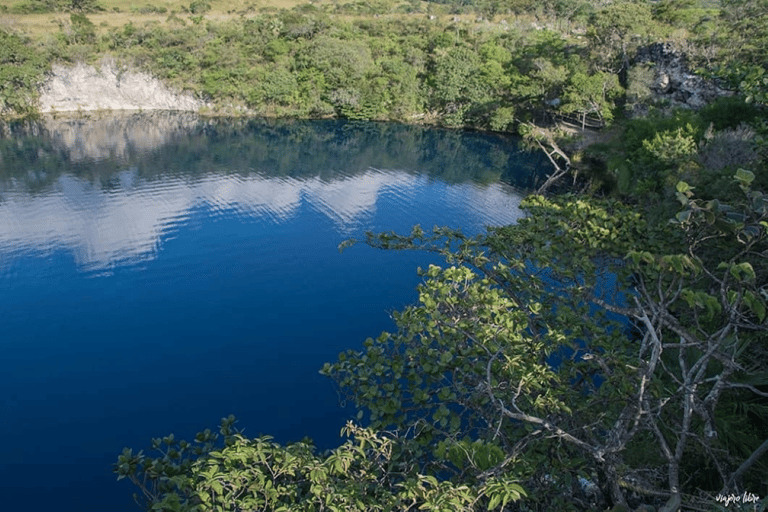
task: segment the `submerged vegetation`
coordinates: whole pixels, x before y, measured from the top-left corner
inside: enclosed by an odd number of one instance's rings
[[[322,369],[359,408],[358,422],[343,429],[350,439],[328,453],[318,453],[308,441],[281,447],[268,438],[245,439],[226,417],[218,434],[205,430],[192,444],[169,437],[153,440],[153,456],[125,449],[114,470],[140,487],[145,508],[153,510],[622,510],[646,506],[665,511],[718,509],[717,495],[754,495],[763,511],[768,505],[768,187],[765,107],[768,100],[768,5],[765,0],[557,1],[512,0],[310,3],[287,8],[243,4],[224,13],[214,1],[136,8],[153,21],[110,25],[99,12],[125,8],[86,1],[63,3],[28,0],[2,6],[10,17],[54,12],[58,25],[55,33],[26,35],[12,26],[0,27],[0,108],[4,113],[33,114],[37,89],[52,61],[97,61],[107,54],[125,66],[141,68],[212,103],[213,112],[285,117],[390,120],[518,132],[531,147],[544,150],[561,182],[568,177],[568,195],[528,197],[525,220],[471,239],[449,229],[370,235],[365,243],[381,249],[417,249],[441,252],[447,264],[424,269],[419,302],[395,315],[397,330],[367,340]],[[685,103],[690,95],[657,57],[677,59],[673,68],[718,92],[694,108]]]

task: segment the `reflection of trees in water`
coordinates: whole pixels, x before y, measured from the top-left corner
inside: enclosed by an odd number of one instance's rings
[[[65,172],[100,184],[108,189],[118,179],[116,174],[131,167],[140,178],[151,179],[170,174],[195,176],[216,173],[258,174],[265,177],[320,178],[328,181],[361,173],[373,168],[423,174],[451,183],[470,181],[492,183],[501,179],[519,188],[532,188],[543,167],[539,155],[520,152],[515,138],[503,135],[386,123],[341,121],[337,120],[309,121],[262,119],[204,119],[189,114],[159,113],[146,114],[133,113],[87,119],[53,119],[4,125],[0,131],[0,180],[22,182],[29,192],[43,190]]]

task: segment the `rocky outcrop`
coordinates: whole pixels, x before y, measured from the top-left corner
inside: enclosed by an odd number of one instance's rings
[[[649,65],[653,68],[654,77],[650,87],[657,99],[667,100],[672,106],[685,107],[695,109],[701,108],[719,97],[731,95],[732,92],[719,87],[715,82],[695,74],[690,71],[685,54],[678,51],[669,43],[656,43],[638,49],[634,65],[645,64]]]
[[[40,111],[44,113],[101,110],[156,110],[197,111],[206,104],[192,97],[172,90],[155,78],[147,74],[122,68],[109,59],[104,59],[100,65],[100,69],[80,63],[72,67],[53,65],[51,76],[41,89]]]

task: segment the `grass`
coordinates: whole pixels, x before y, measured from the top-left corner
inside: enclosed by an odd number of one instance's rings
[[[191,0],[162,0],[158,2],[147,0],[98,0],[98,4],[104,11],[87,13],[88,18],[95,24],[99,34],[121,27],[129,23],[139,26],[148,23],[168,24],[169,17],[173,12],[179,17],[188,21],[192,14],[188,13]],[[13,14],[9,12],[16,6],[23,4],[23,0],[0,0],[0,28],[4,28],[28,35],[35,39],[43,38],[47,34],[58,30],[60,25],[69,23],[69,12],[34,14]],[[225,20],[269,9],[289,9],[300,4],[307,3],[307,0],[207,0],[212,8],[203,15],[207,19]]]
[[[197,1],[207,2],[212,7],[201,16],[206,20],[225,21],[243,16],[250,17],[265,12],[274,12],[284,9],[289,10],[299,5],[314,4],[327,12],[332,12],[338,7],[348,5],[363,5],[380,9],[382,17],[400,19],[433,15],[440,19],[458,19],[471,23],[477,15],[472,13],[450,14],[447,6],[440,4],[429,4],[423,0],[418,12],[410,14],[403,12],[403,5],[412,4],[412,0],[158,0],[95,0],[101,10],[84,13],[95,26],[97,36],[103,35],[131,23],[136,26],[145,26],[149,24],[168,26],[181,20],[188,25],[201,14],[190,13],[190,3]],[[23,4],[43,0],[0,0],[0,28],[28,36],[34,40],[44,41],[70,24],[70,11],[28,14],[13,14],[14,9]],[[347,21],[362,18],[372,18],[373,14],[359,13],[353,8],[346,12],[337,11],[331,15],[335,19]],[[529,16],[523,15],[514,18],[528,21]]]

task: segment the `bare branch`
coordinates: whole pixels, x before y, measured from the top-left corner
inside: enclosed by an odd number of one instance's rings
[[[553,166],[555,171],[537,191],[537,194],[542,194],[546,192],[551,185],[563,176],[568,173],[571,167],[571,161],[565,152],[556,143],[551,133],[544,129],[530,122],[525,123],[531,130],[530,134],[526,139],[533,140],[546,155]],[[562,160],[562,166],[555,156]]]
[[[768,398],[768,393],[759,390],[753,386],[748,384],[736,383],[727,383],[727,388],[744,388],[748,389],[752,392],[760,396]]]
[[[512,419],[532,424],[538,425],[551,432],[557,436],[585,450],[600,462],[604,461],[602,452],[596,448],[568,433],[544,419],[526,414],[521,411],[513,401],[513,407],[518,412],[513,412],[506,408],[502,401],[494,395],[491,376],[491,366],[495,355],[488,363],[486,367],[486,388],[492,403],[497,406],[504,415]]]

